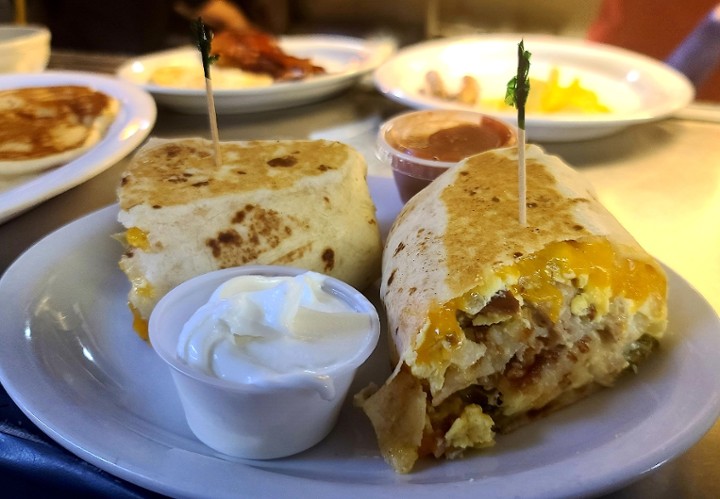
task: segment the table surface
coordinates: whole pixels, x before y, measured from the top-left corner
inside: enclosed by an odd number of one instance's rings
[[[677,272],[706,297],[716,312],[720,312],[720,113],[720,105],[694,104],[674,117],[662,121],[635,126],[613,136],[584,142],[540,144],[550,152],[556,154],[585,174],[594,185],[601,200],[648,251]],[[218,122],[221,140],[331,138],[354,145],[366,156],[371,176],[391,177],[389,167],[379,162],[373,152],[374,135],[380,122],[403,109],[375,92],[365,81],[356,88],[323,102],[296,108],[245,116],[220,115]],[[95,177],[13,218],[0,225],[0,274],[31,245],[52,231],[84,215],[114,202],[119,179],[128,162],[126,158]],[[700,441],[685,453],[629,486],[608,496],[614,498],[654,497],[659,498],[702,497],[720,497],[720,480],[716,471],[720,461],[720,422],[716,424]],[[209,136],[206,116],[183,115],[160,107],[152,137]],[[129,487],[132,496],[144,495],[143,491]]]

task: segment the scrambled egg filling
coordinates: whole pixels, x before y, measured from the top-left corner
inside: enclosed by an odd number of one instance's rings
[[[501,269],[499,275],[516,283],[509,287],[513,294],[544,308],[553,322],[558,321],[563,303],[563,296],[556,283],[569,282],[580,291],[571,304],[574,314],[579,315],[593,306],[595,317],[606,315],[609,310],[610,300],[614,297],[622,297],[630,301],[630,312],[634,313],[650,294],[665,294],[665,278],[650,265],[617,255],[608,241],[601,238],[591,238],[583,241],[570,241],[551,244],[542,250],[521,260],[515,265]]]
[[[574,342],[560,347],[580,348],[581,353],[587,351],[588,336],[559,338],[554,329],[564,330],[568,323],[583,324],[578,334],[605,334],[607,313],[617,311],[617,300],[628,317],[640,312],[653,321],[662,319],[666,282],[664,274],[654,265],[620,255],[604,237],[588,237],[581,240],[554,243],[507,266],[495,269],[496,282],[487,281],[462,296],[431,309],[428,316],[428,327],[417,336],[414,358],[405,359],[413,372],[427,383],[434,406],[429,413],[429,433],[436,437],[432,452],[491,445],[493,440],[493,418],[502,401],[502,394],[492,390],[516,382],[518,392],[527,390],[535,400],[547,403],[542,397],[555,392],[528,385],[533,383],[532,362],[555,354],[553,341]],[[525,400],[516,403],[519,411]],[[461,384],[451,387],[459,378]],[[500,382],[498,376],[509,378]],[[491,380],[493,388],[486,390]]]
[[[452,425],[445,435],[445,440],[450,447],[456,449],[463,449],[473,447],[486,447],[494,445],[494,434],[493,427],[494,423],[491,417],[483,413],[482,407],[472,404],[464,407],[459,417],[453,421]]]

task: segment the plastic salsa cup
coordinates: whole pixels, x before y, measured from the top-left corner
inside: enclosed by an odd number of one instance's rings
[[[377,153],[382,160],[390,164],[401,199],[405,202],[449,168],[466,158],[493,149],[507,147],[517,144],[517,135],[514,127],[502,121],[477,112],[450,110],[424,110],[401,114],[385,122],[380,128],[377,140]]]

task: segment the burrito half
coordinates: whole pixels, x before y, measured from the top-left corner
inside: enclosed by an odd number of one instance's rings
[[[384,458],[399,472],[410,472],[419,456],[457,457],[466,449],[493,445],[496,432],[507,432],[536,417],[570,403],[601,386],[610,386],[623,371],[633,367],[653,349],[666,327],[666,278],[662,269],[600,203],[580,175],[556,157],[547,155],[537,146],[527,146],[527,227],[518,224],[517,148],[500,149],[475,156],[447,172],[408,202],[390,230],[383,256],[381,294],[386,309],[395,371],[382,387],[368,387],[356,397],[373,424]]]
[[[217,269],[250,264],[294,266],[330,275],[361,289],[374,282],[380,274],[381,240],[373,203],[366,180],[367,166],[361,154],[346,144],[331,141],[289,140],[220,142],[222,165],[215,165],[212,142],[197,138],[170,140],[153,139],[136,153],[123,175],[118,192],[120,209],[118,219],[126,229],[122,236],[127,248],[118,264],[130,280],[129,304],[134,316],[134,328],[142,338],[147,338],[147,321],[156,303],[170,290],[187,279]]]

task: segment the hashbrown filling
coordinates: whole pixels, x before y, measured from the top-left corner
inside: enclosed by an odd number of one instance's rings
[[[540,414],[564,393],[580,389],[591,381],[609,385],[619,373],[629,367],[633,368],[657,346],[657,340],[646,333],[626,347],[628,336],[633,334],[624,321],[615,318],[624,316],[624,300],[615,298],[611,304],[611,313],[599,318],[594,307],[589,307],[582,316],[573,314],[569,305],[572,299],[583,291],[573,282],[556,284],[566,302],[558,322],[552,321],[542,305],[524,301],[507,290],[501,290],[475,315],[458,309],[455,316],[467,340],[487,346],[486,354],[469,369],[458,369],[451,365],[445,373],[445,382],[441,390],[433,394],[425,384],[428,401],[428,416],[419,455],[450,456],[463,452],[446,444],[445,435],[467,406],[476,405],[494,421],[493,430],[503,432],[515,428],[521,419]],[[644,316],[637,313],[639,324],[630,323],[630,329],[642,330]],[[506,401],[520,401],[508,408]],[[585,372],[595,368],[591,376]]]

